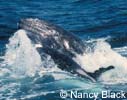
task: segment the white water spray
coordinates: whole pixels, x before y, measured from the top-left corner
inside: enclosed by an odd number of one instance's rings
[[[7,44],[7,48],[5,56],[5,63],[9,66],[12,71],[18,74],[28,75],[32,76],[38,71],[41,69],[41,60],[40,56],[36,50],[36,49],[29,39],[26,34],[26,31],[24,30],[20,30],[16,32],[9,40],[9,44]]]
[[[32,44],[30,39],[28,38],[25,30],[19,30],[10,38],[9,43],[8,45],[7,43],[7,48],[5,56],[5,60],[4,62],[12,72],[17,73],[15,74],[34,76],[38,71],[41,75],[44,73],[50,71],[48,72],[58,71],[58,69],[54,66],[57,66],[51,58],[50,56],[46,55],[47,57],[41,61],[41,58],[36,49],[36,45],[37,47],[39,46],[40,48],[40,45]],[[86,53],[86,52],[82,55],[76,55],[76,58],[73,58],[79,65],[87,71],[89,72],[93,72],[97,70],[102,67],[105,68],[111,65],[115,67],[115,69],[113,69],[102,74],[99,80],[104,81],[111,81],[115,82],[117,78],[118,82],[123,81],[121,82],[126,81],[127,83],[127,77],[126,79],[127,73],[126,75],[127,69],[127,61],[126,57],[121,56],[120,54],[114,51],[108,43],[102,40],[100,40],[95,44],[94,48]],[[44,70],[44,67],[51,68],[50,69]],[[53,68],[50,67],[55,67]],[[88,47],[89,49],[89,46]]]
[[[76,58],[74,58],[75,61],[82,66],[85,70],[89,72],[93,72],[97,70],[102,67],[105,68],[109,66],[113,66],[116,68],[114,69],[113,69],[102,74],[102,76],[100,78],[101,81],[107,81],[116,82],[116,78],[117,80],[117,82],[126,81],[127,83],[127,77],[126,79],[127,73],[127,58],[122,56],[118,53],[114,51],[108,43],[102,40],[99,40],[95,45],[95,47],[91,49],[95,49],[93,50],[89,50],[94,52],[89,52],[85,53],[82,55],[77,55]]]

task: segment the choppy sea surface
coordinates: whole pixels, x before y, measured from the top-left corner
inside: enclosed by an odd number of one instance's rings
[[[77,100],[82,98],[71,98],[68,94],[67,98],[61,98],[60,91],[67,91],[69,95],[71,91],[75,91],[87,93],[98,93],[101,95],[101,91],[116,91],[114,92],[122,91],[127,92],[127,0],[12,0],[0,0],[0,100]],[[49,60],[41,61],[39,55],[34,47],[25,33],[19,33],[22,31],[17,31],[18,29],[17,24],[21,18],[30,18],[28,17],[44,19],[56,24],[73,33],[82,39],[87,45],[86,51],[87,51],[85,55],[77,55],[77,58],[75,58],[83,67],[85,69],[91,72],[100,68],[100,67],[115,66],[115,69],[104,73],[100,76],[97,82],[93,83],[86,79],[83,79],[77,76],[68,73],[57,68],[55,64],[51,61],[51,57]],[[49,66],[54,66],[48,69],[42,68],[46,65]],[[101,96],[99,96],[97,100],[101,100]],[[37,65],[42,64],[40,72],[40,66]],[[85,100],[88,98],[83,98]],[[110,100],[110,97],[107,99]]]

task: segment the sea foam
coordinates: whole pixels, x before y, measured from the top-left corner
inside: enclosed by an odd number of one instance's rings
[[[122,56],[121,55],[111,48],[110,44],[106,42],[103,40],[99,40],[95,43],[94,44],[94,48],[90,48],[94,50],[90,50],[86,52],[82,55],[78,55],[78,53],[75,58],[73,58],[79,65],[87,71],[90,72],[94,73],[97,70],[102,67],[105,68],[109,66],[114,66],[115,68],[102,74],[100,78],[101,81],[108,81],[115,82],[116,80],[116,78],[119,82],[122,81],[127,81],[127,77],[126,79],[127,73],[126,74],[127,70],[127,58]],[[92,51],[94,52],[91,52]]]

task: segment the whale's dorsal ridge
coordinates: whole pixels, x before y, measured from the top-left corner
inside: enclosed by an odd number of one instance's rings
[[[28,18],[26,19],[22,19],[20,22],[18,27],[21,28],[26,29],[24,30],[30,31],[34,33],[37,33],[41,36],[39,37],[44,37],[42,38],[46,37],[46,40],[50,42],[51,41],[53,41],[57,43],[58,44],[53,44],[49,45],[49,46],[53,45],[51,46],[55,45],[61,48],[62,49],[63,47],[65,51],[66,48],[66,51],[69,51],[69,49],[72,51],[77,53],[79,54],[83,54],[85,47],[85,45],[81,39],[73,34],[65,30],[59,26],[55,25],[54,24],[44,20],[40,20],[36,18],[37,19]],[[68,48],[66,45],[65,47],[65,42],[63,41],[67,41],[69,45],[70,48]],[[59,49],[58,47],[57,49]]]

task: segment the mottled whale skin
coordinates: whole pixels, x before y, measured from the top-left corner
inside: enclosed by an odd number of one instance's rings
[[[84,43],[83,42],[83,41],[73,34],[65,30],[60,27],[49,22],[43,20],[35,19],[29,18],[31,19],[22,19],[19,24],[19,28],[24,29],[33,33],[36,33],[34,34],[30,34],[29,36],[32,40],[33,41],[36,43],[40,43],[44,46],[42,47],[47,47],[51,48],[56,49],[60,52],[72,57],[75,56],[75,52],[77,54],[83,54],[85,47]]]
[[[97,77],[102,73],[108,70],[113,68],[114,67],[110,66],[106,69],[100,69],[94,73],[90,73],[81,68],[81,66],[76,63],[72,58],[75,57],[76,54],[83,54],[85,49],[85,46],[82,40],[73,34],[65,30],[60,27],[49,22],[44,20],[40,20],[36,18],[37,19],[30,18],[26,18],[28,19],[22,19],[19,23],[18,25],[19,29],[23,29],[27,31],[27,34],[28,36],[34,44],[39,44],[43,47],[38,47],[37,49],[41,56],[42,52],[43,52],[51,56],[54,61],[58,66],[61,69],[69,72],[73,74],[76,74],[81,77],[90,79],[93,82],[95,82]]]

